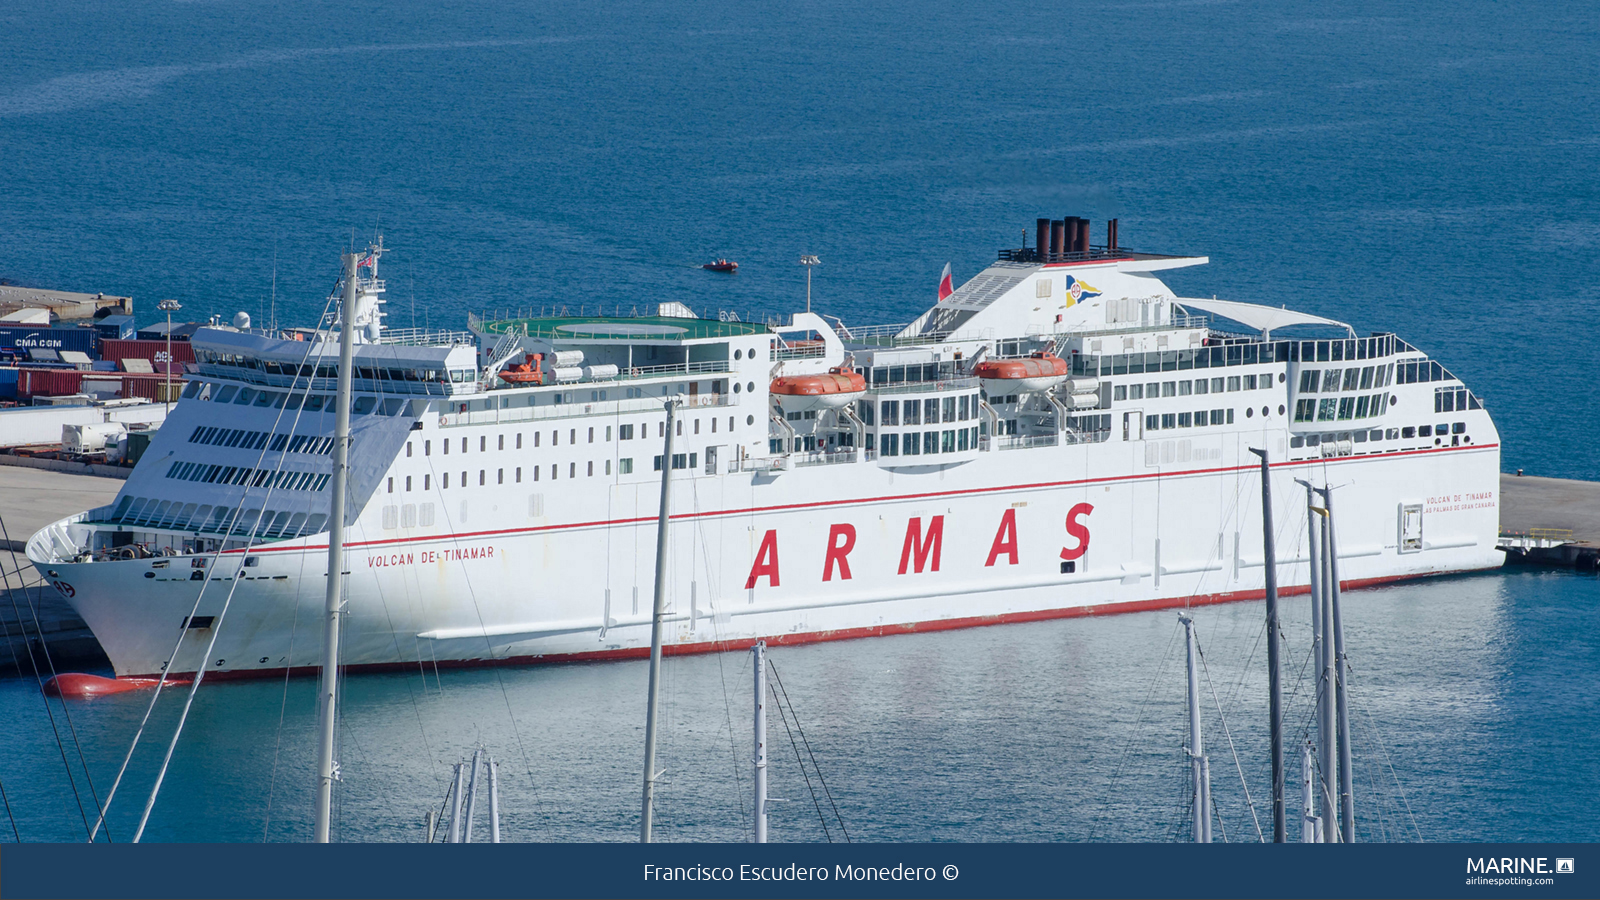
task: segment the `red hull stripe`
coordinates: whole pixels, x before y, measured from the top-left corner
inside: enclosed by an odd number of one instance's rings
[[[727,640],[663,645],[663,656],[674,656],[747,649],[760,640],[771,646],[787,646],[890,635],[920,633],[1056,619],[1139,612],[1264,599],[1264,589],[1191,596],[947,619],[923,622]],[[617,660],[649,657],[649,647],[493,659],[418,661],[347,666],[349,672],[402,672],[416,669],[420,664],[442,668],[468,668]],[[232,671],[207,673],[206,679],[231,680],[318,674],[318,666]],[[1341,581],[1341,589],[1354,589],[1481,570],[1458,571]],[[1309,586],[1280,587],[1280,597],[1308,593]],[[180,677],[193,676],[191,672],[174,674]],[[154,678],[158,675],[126,677]]]
[[[1134,475],[1019,484],[996,487],[789,504],[728,510],[715,510],[671,515],[671,521],[846,506],[854,506],[945,497],[985,495],[1017,491],[1072,487],[1258,470],[1260,465],[1243,465]],[[344,543],[347,549],[393,546],[454,540],[469,540],[655,522],[658,516],[653,515],[556,525]],[[1360,460],[1453,452],[1464,452],[1496,449],[1498,444],[1402,451],[1364,456]],[[225,555],[282,553],[326,549],[325,544],[283,547],[258,547],[225,551]],[[1308,467],[1355,459],[1355,457],[1338,457],[1331,459],[1289,461],[1273,464],[1273,469]]]

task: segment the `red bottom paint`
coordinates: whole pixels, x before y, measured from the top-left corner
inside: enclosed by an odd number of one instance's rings
[[[62,673],[51,678],[44,683],[43,690],[46,695],[74,699],[92,699],[100,696],[153,688],[157,685],[159,678],[132,677],[124,678],[110,678],[80,673]],[[186,683],[188,681],[168,678],[167,685]]]
[[[747,649],[762,640],[770,646],[788,646],[889,635],[933,632],[995,625],[1180,608],[1265,599],[1264,589],[1203,595],[946,619],[917,623],[667,645],[663,646],[664,657]],[[448,660],[350,665],[348,672],[385,672],[408,671],[423,665],[440,668],[467,668],[617,660],[649,657],[649,647],[512,657],[499,659]],[[206,679],[236,680],[291,675],[317,675],[319,666],[210,672]],[[1499,567],[1341,581],[1341,591],[1499,568]],[[1309,593],[1309,585],[1279,587],[1280,597]],[[154,675],[117,679],[154,684]]]

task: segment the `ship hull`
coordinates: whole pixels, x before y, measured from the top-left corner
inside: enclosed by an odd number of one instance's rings
[[[1283,441],[1277,434],[1222,433],[1192,448],[1194,462],[1149,466],[1143,440],[991,452],[958,464],[888,469],[868,461],[779,472],[675,475],[664,641],[667,654],[729,650],[760,640],[787,644],[1253,599],[1263,595],[1260,477],[1247,447]],[[460,490],[437,497],[445,513],[431,529],[382,528],[388,495],[377,494],[348,531],[343,663],[357,669],[626,658],[649,652],[658,482],[578,480]],[[203,570],[181,557],[158,569],[151,560],[38,565],[94,631],[120,676],[194,672],[235,678],[313,668],[319,661],[326,564],[325,535],[225,553]],[[1274,463],[1273,487],[1281,591],[1302,592],[1307,582],[1305,491],[1293,479],[1334,484],[1342,582],[1351,587],[1497,567],[1499,446],[1486,444]],[[1421,533],[1402,535],[1401,508],[1422,505]]]

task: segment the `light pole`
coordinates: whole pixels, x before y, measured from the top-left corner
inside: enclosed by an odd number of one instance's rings
[[[171,396],[172,350],[172,313],[182,308],[181,304],[174,299],[163,299],[157,305],[158,309],[166,312],[167,316],[166,345],[166,375],[164,393],[164,401],[166,405],[166,412],[170,414]]]
[[[800,264],[806,267],[807,271],[807,305],[806,309],[807,313],[811,313],[811,277],[812,267],[821,263],[816,255],[804,255],[799,260]]]

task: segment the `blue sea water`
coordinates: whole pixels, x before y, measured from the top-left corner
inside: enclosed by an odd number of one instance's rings
[[[344,246],[385,234],[392,325],[462,326],[467,311],[556,306],[633,310],[676,299],[698,309],[785,312],[804,300],[800,253],[816,253],[815,305],[849,323],[908,320],[926,306],[946,260],[964,280],[1043,216],[1119,217],[1125,247],[1210,255],[1212,265],[1170,274],[1177,292],[1287,305],[1400,336],[1431,353],[1482,395],[1501,428],[1507,470],[1600,479],[1586,404],[1596,372],[1588,331],[1598,316],[1600,20],[1581,7],[1543,2],[1285,3],[1167,0],[1059,4],[616,2],[308,2],[15,0],[0,7],[0,69],[0,277],[31,285],[133,295],[146,323],[158,298],[177,297],[194,318],[237,312],[299,324],[320,312]],[[1182,832],[1181,680],[1170,612],[827,645],[774,652],[851,836],[891,840],[1167,839]],[[1519,572],[1352,593],[1350,619],[1373,811],[1362,835],[1390,839],[1595,840],[1583,803],[1600,792],[1593,681],[1599,668],[1590,577]],[[416,838],[424,809],[442,798],[446,764],[479,739],[504,759],[508,832],[517,839],[629,839],[635,826],[644,668],[627,664],[351,678],[348,686],[340,833],[353,841]],[[200,693],[150,828],[158,839],[300,839],[308,834],[310,681],[207,686]],[[673,660],[662,832],[671,839],[738,839],[747,769],[745,657]],[[82,830],[44,710],[27,681],[0,683],[7,752],[0,773],[24,840],[69,840]],[[1220,699],[1257,800],[1264,788],[1258,604],[1199,612]],[[70,708],[97,790],[103,794],[143,710],[138,696]],[[793,762],[772,777],[791,802],[773,831],[802,841],[826,838]],[[159,757],[142,754],[111,819],[115,838],[127,837]],[[1213,757],[1229,837],[1255,834],[1228,763]],[[733,278],[693,268],[716,255],[741,261]],[[177,709],[163,705],[149,729],[164,743]]]

